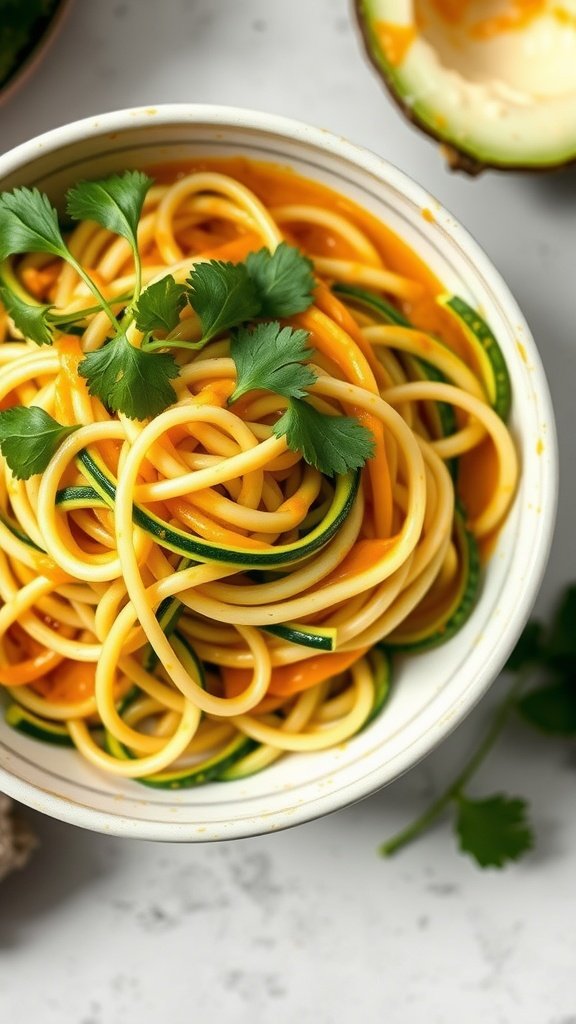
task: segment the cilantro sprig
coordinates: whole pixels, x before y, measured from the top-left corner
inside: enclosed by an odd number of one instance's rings
[[[174,400],[175,394],[168,382],[180,372],[172,356],[162,356],[150,367],[150,357],[130,344],[110,305],[90,276],[69,250],[61,234],[57,213],[46,196],[36,189],[20,188],[0,196],[0,261],[15,253],[42,252],[61,258],[75,268],[109,318],[115,336],[98,353],[92,353],[83,360],[79,371],[87,380],[90,392],[97,395],[113,409],[138,418],[153,415]],[[67,211],[72,218],[90,219],[127,239],[133,249],[136,271],[135,300],[140,292],[141,264],[137,242],[137,231],[145,197],[152,180],[137,170],[98,181],[82,181],[67,192]],[[4,280],[1,297],[16,326],[28,338],[41,345],[54,343],[56,324],[50,306],[27,303]],[[74,320],[63,323],[60,317],[60,327],[69,328]],[[2,449],[5,455],[8,441],[4,440]],[[34,427],[34,413],[28,415]],[[0,430],[5,428],[0,416]],[[79,312],[76,321],[85,315]]]
[[[195,264],[187,280],[188,289],[186,296],[200,322],[202,334],[198,341],[151,340],[144,343],[149,349],[172,347],[200,349],[220,334],[240,327],[256,319],[274,320],[291,316],[306,310],[311,305],[314,286],[311,261],[297,249],[283,242],[272,253],[264,248],[248,255],[245,262],[237,263],[216,260],[202,261]]]
[[[15,254],[33,252],[46,253],[58,258],[62,258],[73,267],[96,298],[99,304],[107,313],[113,325],[117,327],[117,320],[108,303],[97,286],[81,264],[76,259],[66,246],[59,227],[57,211],[51,206],[48,197],[35,188],[22,187],[0,194],[0,263]]]
[[[122,325],[98,287],[67,247],[60,230],[57,213],[46,196],[35,189],[22,188],[0,195],[0,261],[15,253],[44,252],[62,259],[74,267],[97,300],[97,307],[65,316],[54,313],[51,306],[27,303],[13,286],[9,269],[3,276],[0,297],[18,329],[29,339],[40,345],[53,344],[57,331],[70,330],[87,315],[102,309],[107,313],[114,334],[98,351],[87,354],[79,366],[79,372],[86,380],[90,393],[97,396],[112,410],[140,419],[155,415],[176,399],[170,382],[180,372],[172,355],[153,356],[130,343],[125,330],[134,317],[141,330],[172,329],[178,321],[184,298],[181,288],[170,278],[151,286],[141,295],[141,263],[137,239],[138,226],[151,178],[139,171],[129,171],[98,181],[81,181],[67,192],[67,213],[74,219],[90,219],[127,240],[133,250],[136,282]],[[23,411],[18,415],[21,426],[27,414],[33,431],[35,413]],[[12,425],[1,413],[0,432]],[[7,438],[1,443],[4,455],[11,442]],[[31,475],[22,458],[21,472]],[[15,466],[19,460],[14,451],[10,456]]]
[[[481,867],[500,868],[526,854],[536,843],[530,820],[528,804],[524,799],[500,793],[473,800],[467,793],[468,785],[513,716],[517,715],[527,724],[546,734],[570,738],[576,736],[576,586],[572,585],[562,596],[548,630],[540,622],[530,621],[507,663],[506,669],[514,678],[507,694],[495,711],[492,721],[482,741],[458,776],[416,820],[379,848],[383,856],[391,856],[426,832],[451,807],[454,813],[454,825],[460,849],[471,856]],[[535,672],[541,680],[538,685],[526,688]]]
[[[146,195],[153,182],[149,176],[140,171],[133,170],[98,181],[81,181],[67,191],[67,212],[75,220],[92,220],[128,241],[133,251],[136,274],[135,300],[138,298],[141,288],[141,262],[138,248],[137,231]]]
[[[307,390],[316,380],[316,373],[306,363],[314,354],[308,346],[309,332],[282,325],[276,320],[265,320],[250,328],[245,324],[260,318],[292,316],[307,309],[311,302],[314,284],[311,262],[296,249],[282,242],[272,254],[266,248],[249,255],[245,263],[236,264],[212,260],[196,264],[188,279],[189,290],[186,296],[200,322],[202,335],[198,341],[186,341],[169,337],[144,339],[143,347],[146,352],[173,347],[199,349],[222,333],[231,332],[230,354],[236,366],[237,378],[236,387],[229,400],[230,405],[252,390],[268,390],[289,399],[289,407],[272,428],[277,437],[286,436],[289,449],[301,452],[305,461],[330,476],[361,467],[374,453],[373,435],[354,418],[330,416],[320,412],[306,401]],[[142,316],[142,305],[153,285],[142,296],[136,312],[136,324],[143,330],[151,330],[159,324]],[[161,325],[169,332],[176,325],[166,321]]]
[[[99,350],[88,352],[79,364],[79,373],[86,381],[89,393],[99,398],[110,410],[140,420],[159,414],[177,399],[172,382],[181,371],[170,349],[199,350],[216,337],[231,334],[231,354],[237,369],[237,384],[230,403],[254,390],[269,390],[287,399],[289,405],[272,429],[278,437],[285,436],[288,447],[328,476],[358,468],[373,454],[373,438],[369,431],[353,418],[324,414],[308,401],[308,390],[317,378],[308,361],[312,355],[308,332],[281,325],[280,320],[305,311],[312,302],[314,283],[312,263],[297,249],[282,242],[273,253],[265,249],[250,254],[244,262],[198,261],[184,284],[169,274],[142,289],[142,268],[138,245],[138,227],[151,179],[141,171],[129,171],[96,181],[81,181],[66,192],[66,210],[71,219],[89,219],[128,241],[134,257],[135,281],[131,294],[110,302],[67,246],[60,229],[57,211],[39,190],[22,187],[0,195],[0,279],[0,296],[17,329],[38,345],[52,345],[62,332],[81,332],[86,317],[103,309],[110,322],[110,335]],[[69,314],[57,313],[51,305],[27,301],[8,261],[13,254],[38,252],[62,259],[74,268],[96,299],[96,306]],[[0,412],[0,448],[15,475],[25,478],[41,471],[68,431],[54,421],[38,420],[47,415],[34,409],[20,409],[17,415]],[[200,323],[201,338],[194,342],[181,337],[177,330],[187,302]],[[18,451],[17,436],[33,438],[31,458]],[[133,324],[142,335],[140,345],[133,344],[129,329]]]
[[[373,435],[354,418],[322,413],[306,400],[307,389],[315,383],[318,375],[305,363],[314,353],[308,347],[309,331],[287,327],[282,328],[278,322],[260,323],[252,330],[241,328],[232,336],[231,355],[236,365],[237,385],[229,400],[230,405],[252,390],[268,390],[289,399],[288,407],[273,426],[273,432],[279,438],[285,436],[288,449],[301,453],[305,461],[326,475],[343,474],[352,469],[360,468],[374,453]]]

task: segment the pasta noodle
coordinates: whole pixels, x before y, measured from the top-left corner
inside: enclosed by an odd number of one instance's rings
[[[154,785],[175,787],[241,777],[266,767],[286,752],[322,751],[352,738],[382,707],[389,688],[389,655],[395,648],[421,650],[450,636],[469,615],[478,581],[478,546],[485,557],[514,497],[518,473],[516,450],[499,408],[485,351],[473,336],[478,314],[457,316],[439,300],[440,287],[426,268],[382,224],[344,198],[279,168],[236,161],[207,161],[197,168],[159,168],[137,231],[145,286],[170,274],[180,283],[207,258],[236,262],[265,246],[272,252],[285,239],[312,259],[317,285],[312,306],[286,322],[309,332],[315,378],[309,399],[319,412],[356,417],[374,438],[374,453],[362,470],[331,477],[322,473],[272,430],[288,403],[273,391],[251,391],[229,406],[237,378],[227,330],[200,349],[177,349],[176,402],[146,422],[111,413],[87,388],[77,369],[84,353],[98,351],[108,337],[110,322],[104,310],[87,313],[78,329],[39,349],[3,315],[0,355],[0,408],[35,405],[75,431],[65,438],[42,474],[16,480],[4,459],[0,485],[0,682],[11,697],[7,720],[41,738],[71,744],[97,769]],[[114,311],[122,310],[135,285],[136,273],[129,241],[87,220],[71,230],[68,248],[100,288]],[[52,304],[59,315],[87,308],[90,292],[74,268],[44,252],[12,258],[8,271],[29,300]],[[200,338],[198,318],[186,307],[171,337],[186,343]],[[127,339],[138,347],[143,335],[132,321]]]

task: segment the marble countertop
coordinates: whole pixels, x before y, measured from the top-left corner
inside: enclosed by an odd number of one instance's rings
[[[16,1024],[151,1024],[156,1021],[273,1024],[381,1024],[576,1024],[574,909],[576,841],[574,750],[513,726],[475,781],[479,794],[505,790],[529,797],[539,841],[533,854],[505,872],[481,871],[456,851],[448,822],[390,862],[378,858],[377,844],[417,813],[458,767],[483,728],[499,693],[497,686],[442,748],[386,791],[326,819],[274,836],[212,846],[172,846],[130,842],[82,832],[48,819],[32,818],[42,844],[31,867],[3,886],[0,895],[0,1020]],[[77,0],[58,40],[34,78],[0,111],[2,149],[58,124],[108,109],[173,101],[217,102],[270,110],[327,127],[379,152],[418,180],[451,209],[475,235],[511,286],[536,336],[547,369],[558,418],[563,475],[557,536],[537,609],[545,614],[563,582],[576,576],[574,459],[568,424],[573,421],[576,344],[574,308],[574,250],[576,235],[576,172],[537,176],[488,174],[475,182],[449,173],[434,145],[404,123],[365,62],[346,0]]]

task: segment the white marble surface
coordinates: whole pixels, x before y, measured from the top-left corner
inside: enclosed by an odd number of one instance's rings
[[[147,1024],[158,1021],[275,1024],[381,1024],[576,1024],[576,941],[574,925],[576,826],[574,807],[576,760],[569,746],[542,740],[518,727],[511,729],[476,781],[479,793],[503,789],[530,797],[539,840],[536,852],[507,872],[481,872],[456,852],[448,827],[441,827],[392,862],[377,857],[377,843],[410,818],[455,770],[482,729],[498,691],[498,685],[457,733],[423,764],[386,791],[329,818],[276,836],[210,847],[176,847],[131,843],[81,832],[46,819],[35,819],[42,845],[31,868],[2,887],[0,895],[0,1021],[12,1024]],[[559,421],[563,477],[558,535],[538,607],[545,612],[562,582],[576,576],[576,551],[573,544],[574,458],[570,447],[576,360],[574,278],[576,227],[576,172],[554,176],[488,175],[474,182],[449,174],[434,146],[401,121],[364,60],[345,0],[79,0],[64,31],[35,78],[0,112],[2,149],[67,120],[109,109],[178,100],[229,103],[280,112],[330,128],[385,155],[435,193],[475,235],[511,285],[537,337],[547,367]]]

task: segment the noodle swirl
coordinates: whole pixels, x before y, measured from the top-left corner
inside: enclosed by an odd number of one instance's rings
[[[0,364],[1,405],[35,405],[75,430],[64,440],[42,475],[18,482],[3,459],[0,495],[0,680],[24,715],[57,730],[98,770],[159,785],[191,785],[210,778],[232,778],[265,768],[286,752],[325,750],[351,738],[381,708],[385,696],[371,648],[409,637],[415,648],[435,641],[468,608],[476,539],[488,543],[507,516],[517,483],[519,463],[508,428],[491,405],[485,378],[465,336],[434,307],[437,286],[414,257],[397,257],[383,227],[348,201],[278,169],[244,163],[239,167],[208,163],[182,176],[163,172],[148,193],[138,232],[145,284],[170,274],[184,282],[193,265],[212,258],[237,262],[263,246],[273,251],[283,239],[302,248],[313,261],[317,282],[314,306],[287,321],[310,332],[315,378],[309,401],[323,412],[356,417],[374,436],[375,454],[358,475],[336,481],[309,464],[272,430],[288,404],[280,395],[255,391],[229,406],[237,373],[226,331],[200,351],[180,352],[175,404],[147,422],[111,414],[77,374],[80,359],[104,345],[110,326],[105,312],[87,312],[80,332],[62,335],[52,347],[36,348],[4,317]],[[136,277],[129,243],[85,221],[69,235],[69,250],[99,285],[114,311],[123,309]],[[12,260],[9,271],[30,300],[51,303],[61,315],[85,309],[89,290],[73,268],[42,253]],[[196,315],[187,308],[172,337],[194,343],[201,335]],[[137,347],[144,336],[132,323],[127,337]],[[463,467],[463,485],[455,484],[455,458]],[[471,505],[467,523],[461,501]],[[476,474],[482,486],[465,484]]]

